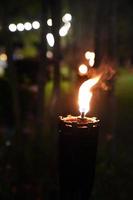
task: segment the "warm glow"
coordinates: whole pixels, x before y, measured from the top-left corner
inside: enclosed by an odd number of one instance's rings
[[[85,75],[88,71],[88,67],[84,64],[81,64],[79,67],[79,72],[81,75]]]
[[[53,52],[51,51],[47,51],[46,56],[47,58],[52,59],[53,57]]]
[[[79,109],[80,113],[82,113],[87,114],[85,113],[89,112],[90,108],[90,103],[92,96],[93,95],[91,90],[94,85],[99,81],[101,76],[97,76],[97,77],[90,79],[86,81],[80,86],[79,90],[79,94],[78,99]]]
[[[0,54],[0,60],[4,62],[7,61],[7,55],[5,53],[1,53],[3,54]]]
[[[90,68],[91,67],[93,67],[95,62],[95,53],[93,52],[87,51],[85,54],[85,58],[88,60]]]
[[[90,67],[93,67],[94,66],[95,60],[94,59],[90,59],[89,62]]]

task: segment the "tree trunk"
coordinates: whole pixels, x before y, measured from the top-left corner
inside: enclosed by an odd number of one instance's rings
[[[4,41],[6,49],[6,51],[8,59],[8,76],[9,82],[11,89],[12,96],[13,102],[13,111],[15,126],[15,130],[18,135],[20,135],[21,129],[21,117],[20,112],[19,95],[19,91],[17,77],[16,69],[13,63],[13,40],[12,42],[13,35],[11,34],[15,34],[10,32],[9,33],[8,26],[8,22],[7,24],[5,19],[3,26]]]
[[[48,5],[48,1],[46,0],[42,0],[42,5],[41,22],[41,36],[40,42],[41,40],[40,51],[40,55],[38,75],[38,90],[37,107],[37,132],[41,135],[43,135],[44,131],[44,114],[45,96],[45,91],[46,75],[47,59],[46,60],[47,44],[46,40],[47,28],[47,19]]]
[[[95,62],[95,67],[99,67],[102,63],[107,63],[109,64],[113,62],[114,63],[116,59],[116,48],[117,44],[116,37],[116,3],[114,0],[109,2],[108,2],[104,0],[100,1],[97,1],[97,8],[95,26],[95,39],[94,37],[95,43],[95,51],[96,55]]]
[[[53,26],[52,27],[52,32],[54,36],[55,40],[55,43],[53,51],[54,55],[54,93],[56,93],[58,95],[60,92],[60,64],[61,54],[60,41],[59,30],[61,26],[61,0],[50,0],[51,13],[52,17]]]
[[[51,114],[52,116],[55,120],[55,115],[59,112],[60,102],[60,68],[61,52],[60,41],[59,30],[61,26],[61,0],[50,0],[50,4],[52,20],[53,24],[52,28],[52,32],[55,40],[55,43],[53,48],[54,60],[54,75],[53,84],[54,82],[53,91],[52,107]]]
[[[103,23],[102,19],[103,19],[101,11],[102,9],[102,4],[101,2],[97,0],[96,3],[96,15],[95,24],[94,39],[94,50],[96,55],[95,58],[95,66],[96,68],[100,66],[103,54],[102,56],[102,54],[101,50],[102,36],[102,30],[101,30],[103,27]]]

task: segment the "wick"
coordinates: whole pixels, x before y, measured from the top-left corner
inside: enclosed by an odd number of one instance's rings
[[[85,113],[83,112],[81,112],[81,119],[84,119],[85,117]]]

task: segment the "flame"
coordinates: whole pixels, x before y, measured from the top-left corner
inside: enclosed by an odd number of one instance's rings
[[[79,90],[78,100],[79,108],[80,113],[82,113],[86,114],[90,109],[90,103],[92,96],[93,95],[91,90],[94,85],[100,80],[101,75],[97,76],[84,82],[80,87]]]

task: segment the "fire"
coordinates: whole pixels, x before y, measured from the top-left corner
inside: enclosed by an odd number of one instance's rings
[[[101,75],[97,76],[84,82],[80,87],[79,89],[79,93],[78,100],[80,114],[81,113],[87,114],[85,113],[89,112],[90,108],[90,103],[93,93],[92,95],[92,90],[91,90],[94,85],[97,84],[97,83],[100,79]]]

